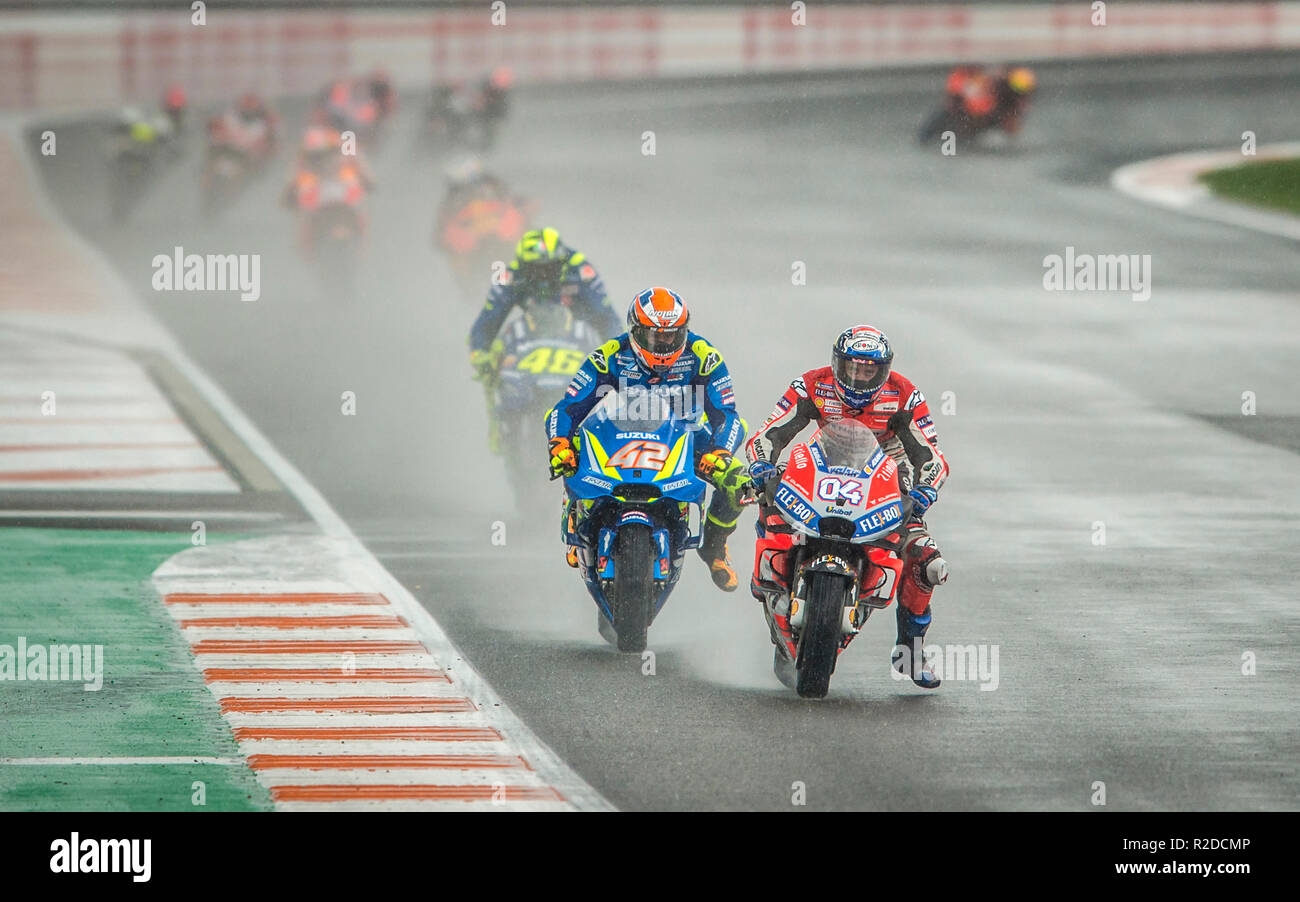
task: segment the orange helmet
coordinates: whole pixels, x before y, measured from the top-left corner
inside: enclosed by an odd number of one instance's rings
[[[652,287],[638,294],[631,303],[627,317],[628,332],[632,348],[642,366],[651,373],[664,373],[679,359],[685,348],[688,336],[687,327],[689,313],[683,300],[677,293],[662,287]]]

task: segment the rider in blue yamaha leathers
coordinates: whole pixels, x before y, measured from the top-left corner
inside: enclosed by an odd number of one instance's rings
[[[727,554],[726,540],[735,529],[740,510],[740,494],[749,481],[744,463],[732,457],[745,439],[745,425],[735,409],[732,381],[720,352],[701,336],[687,330],[688,312],[679,294],[658,286],[644,291],[633,300],[627,315],[628,330],[595,349],[578,370],[560,402],[547,414],[546,425],[553,476],[570,476],[577,472],[577,452],[571,441],[583,419],[610,389],[656,385],[691,388],[702,398],[707,425],[702,425],[696,443],[696,471],[715,487],[705,524],[699,554],[708,566],[715,585],[727,592],[736,590],[738,580]],[[576,550],[569,546],[568,563],[578,567]]]
[[[607,302],[603,281],[583,254],[566,246],[553,228],[526,231],[517,245],[516,254],[502,280],[491,288],[485,303],[470,332],[470,362],[477,379],[488,378],[495,370],[495,359],[501,348],[493,346],[498,333],[513,308],[530,300],[540,303],[559,303],[569,307],[575,317],[586,321],[601,335],[614,335],[620,328],[619,316]]]

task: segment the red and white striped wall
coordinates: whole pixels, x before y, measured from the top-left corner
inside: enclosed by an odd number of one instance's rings
[[[402,84],[425,85],[434,79],[476,77],[497,64],[510,64],[521,81],[581,81],[865,68],[973,60],[1038,59],[1273,49],[1300,46],[1300,1],[1107,3],[1105,26],[1093,25],[1091,3],[1025,4],[826,5],[806,3],[805,24],[795,24],[789,3],[763,8],[700,5],[543,8],[507,3],[505,23],[494,24],[491,3],[472,9],[412,11],[262,12],[228,11],[209,3],[205,26],[192,25],[188,3],[166,12],[90,13],[0,13],[0,109],[86,108],[157,97],[168,83],[182,83],[196,99],[220,99],[249,86],[273,94],[303,94],[342,72],[384,64]]]

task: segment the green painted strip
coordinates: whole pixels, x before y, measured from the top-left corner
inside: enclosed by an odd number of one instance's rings
[[[1218,195],[1226,199],[1300,215],[1300,158],[1256,161],[1200,174],[1199,178]]]
[[[152,587],[150,574],[169,557],[191,547],[189,530],[174,533],[60,529],[0,529],[0,758],[238,758],[238,750],[179,633]],[[0,766],[0,810],[242,810],[271,808],[270,799],[247,767],[222,764],[178,763],[124,767],[110,764]],[[87,692],[82,681],[17,681],[14,663],[20,637],[27,646],[86,645],[103,649],[102,689]],[[206,806],[194,804],[195,780],[204,783]],[[215,537],[209,532],[209,542],[237,539],[244,536]]]

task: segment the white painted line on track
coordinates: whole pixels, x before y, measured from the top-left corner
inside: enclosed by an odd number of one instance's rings
[[[0,766],[98,766],[102,765],[117,766],[188,765],[195,764],[227,766],[245,765],[244,759],[236,757],[184,756],[145,756],[143,757],[50,757],[0,758]]]
[[[354,682],[280,682],[269,680],[259,683],[221,682],[213,681],[208,684],[212,692],[222,698],[242,696],[247,697],[315,698],[330,697],[374,697],[378,698],[411,697],[424,698],[438,696],[461,697],[460,689],[447,682],[396,683],[373,680]]]
[[[381,740],[244,740],[240,748],[250,756],[257,755],[400,755],[409,756],[462,754],[467,755],[501,754],[505,752],[505,741],[489,742],[481,741]]]

